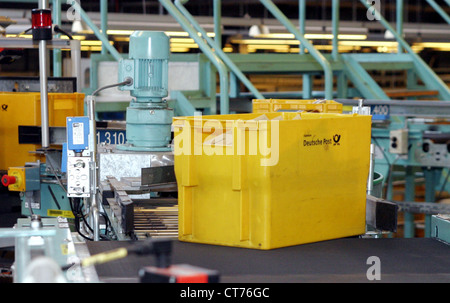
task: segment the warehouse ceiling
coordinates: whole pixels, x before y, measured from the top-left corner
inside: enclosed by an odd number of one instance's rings
[[[115,13],[154,14],[167,14],[157,0],[108,0],[108,12]],[[249,16],[255,18],[268,17],[268,14],[261,3],[257,0],[221,0],[222,6],[222,15],[229,17],[244,17]],[[422,0],[404,0],[405,13],[404,18],[404,22],[445,23],[442,19],[426,1]],[[340,8],[341,6],[340,14],[341,20],[354,21],[366,20],[366,8],[357,0],[340,0]],[[322,20],[327,20],[331,19],[331,0],[306,0],[307,9],[306,14],[307,19]],[[213,0],[192,0],[184,4],[194,16],[212,16],[213,8]],[[298,18],[298,0],[272,0],[289,18]],[[382,0],[380,6],[381,13],[385,16],[387,20],[395,21],[396,0]],[[17,8],[19,2],[21,8],[30,9],[38,5],[29,0],[25,1],[0,1],[0,8]],[[98,12],[100,8],[100,1],[84,0],[77,0],[87,12]],[[442,2],[444,10],[450,13],[450,7],[444,4],[443,1],[437,1],[438,3]],[[63,5],[63,9],[68,7],[65,0],[60,0]]]
[[[148,30],[183,33],[183,29],[161,5],[158,0],[108,0],[108,32],[111,42],[122,51],[126,52],[130,33],[135,30]],[[404,0],[403,30],[405,39],[413,46],[415,51],[420,52],[424,49],[437,49],[450,51],[450,44],[448,38],[450,34],[450,27],[432,7],[425,0]],[[271,34],[284,34],[288,31],[270,14],[258,0],[221,0],[223,46],[231,51],[236,52],[236,44],[230,46],[227,42],[248,37],[250,28],[254,25],[266,25]],[[346,35],[363,36],[362,41],[344,41],[342,47],[350,51],[363,51],[362,47],[374,48],[379,52],[390,52],[396,50],[396,42],[386,36],[386,29],[378,22],[368,20],[366,7],[359,0],[340,0],[340,14],[339,33]],[[332,0],[306,0],[306,34],[315,35],[330,35],[332,31],[331,12]],[[11,1],[0,1],[0,16],[10,17],[19,24],[6,28],[6,34],[15,35],[22,33],[29,25],[32,8],[37,7],[37,0]],[[213,0],[190,0],[184,5],[208,33],[214,34]],[[296,24],[299,14],[299,0],[273,0],[283,13]],[[100,0],[77,0],[95,24],[101,27]],[[395,27],[397,0],[382,0],[379,9],[383,16]],[[62,7],[62,27],[69,32],[73,30],[73,22],[68,18],[69,0],[60,0]],[[330,39],[316,38],[314,44],[320,46],[324,52],[329,51]],[[288,41],[291,46],[286,50],[280,51],[297,52],[298,41]],[[84,33],[83,40],[93,40],[97,38],[92,33]],[[102,47],[96,45],[92,46],[85,45],[83,50],[95,51]],[[442,7],[450,15],[450,7],[441,0]],[[199,49],[194,43],[186,51],[195,52]],[[383,41],[383,47],[379,48],[379,41]],[[427,45],[422,43],[432,43]]]

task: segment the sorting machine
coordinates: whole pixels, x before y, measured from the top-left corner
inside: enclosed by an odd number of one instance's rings
[[[448,252],[450,218],[430,211],[430,238],[410,240],[382,238],[380,233],[396,231],[398,204],[371,195],[371,190],[367,198],[367,215],[368,233],[359,237],[334,240],[265,251],[180,242],[176,240],[178,233],[177,181],[175,177],[171,127],[173,115],[165,100],[168,94],[168,80],[169,40],[165,33],[140,31],[131,34],[129,56],[120,62],[118,82],[99,89],[86,97],[86,115],[68,115],[65,127],[52,129],[48,124],[48,91],[46,67],[46,42],[52,35],[39,34],[40,26],[36,24],[34,40],[40,45],[41,75],[40,79],[41,105],[41,148],[37,151],[45,156],[45,162],[26,163],[19,167],[10,167],[1,182],[10,190],[21,192],[23,219],[19,219],[15,227],[0,230],[0,243],[2,247],[15,244],[14,282],[50,281],[61,282],[155,281],[149,278],[162,271],[153,269],[155,262],[128,255],[131,245],[150,239],[162,247],[174,244],[173,260],[177,263],[193,264],[197,267],[181,267],[196,274],[211,277],[214,282],[220,274],[222,282],[278,282],[327,281],[331,276],[341,281],[367,281],[367,260],[375,254],[383,259],[383,270],[387,267],[385,281],[421,281],[450,280],[448,258],[443,258]],[[401,128],[390,122],[381,130],[373,129],[373,161],[367,184],[373,181],[372,173],[383,165],[377,165],[380,153],[389,166],[404,160],[415,161],[422,167],[446,167],[448,144],[446,136],[411,127],[415,120],[403,119]],[[102,126],[95,118],[96,95],[98,91],[115,86],[130,92],[133,99],[128,108],[126,122],[119,127],[106,124],[102,136],[126,136],[126,142],[122,144],[101,144]],[[428,257],[423,268],[413,268],[406,275],[401,269],[415,263],[413,252]],[[335,255],[333,264],[323,264],[321,256]],[[44,2],[34,16],[42,16],[48,13]],[[355,110],[364,115],[363,104],[359,103]],[[390,261],[402,255],[402,264]],[[101,255],[111,262],[98,262]],[[440,266],[433,266],[435,260],[441,260]],[[41,30],[48,32],[48,22]],[[75,226],[75,233],[69,227],[72,222]],[[273,264],[266,267],[260,264]],[[389,170],[383,172],[388,176]]]

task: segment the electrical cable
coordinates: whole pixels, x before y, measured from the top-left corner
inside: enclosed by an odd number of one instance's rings
[[[104,86],[94,91],[91,95],[94,96],[101,91],[106,89],[115,87],[120,86],[127,85],[131,85],[133,82],[132,78],[126,78],[125,81],[118,83]]]
[[[85,239],[88,240],[93,241],[93,239],[83,234],[80,229],[79,220],[79,215],[77,209],[74,204],[75,200],[74,198],[69,198],[69,202],[73,215],[74,213],[75,228],[79,235]]]
[[[73,36],[65,31],[57,25],[54,26],[54,31],[58,33],[64,34],[65,35],[71,40],[73,40]]]
[[[23,35],[25,34],[31,30],[33,29],[31,28],[29,28],[24,31],[16,35],[16,37],[20,37],[18,36]]]

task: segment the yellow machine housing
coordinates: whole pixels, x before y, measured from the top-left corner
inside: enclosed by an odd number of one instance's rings
[[[197,117],[174,117],[175,147],[175,170],[178,186],[179,208],[179,240],[183,241],[261,249],[269,249],[363,234],[365,230],[366,187],[369,170],[371,131],[371,116],[352,114],[305,113],[280,113],[220,115]],[[241,143],[245,143],[245,154],[239,153]],[[276,151],[278,144],[278,161],[272,161]],[[270,153],[264,148],[264,144],[271,147]],[[263,117],[270,120],[257,120]]]
[[[0,139],[2,150],[0,153],[0,170],[6,170],[10,167],[23,165],[27,162],[34,162],[38,160],[43,160],[40,156],[30,152],[35,151],[40,145],[26,144],[19,144],[18,133],[18,125],[29,126],[40,126],[41,124],[40,93],[0,92]],[[84,102],[84,94],[80,93],[48,93],[49,122],[49,126],[54,127],[58,126],[65,127],[67,116],[76,116],[83,115],[84,111],[83,100]]]

